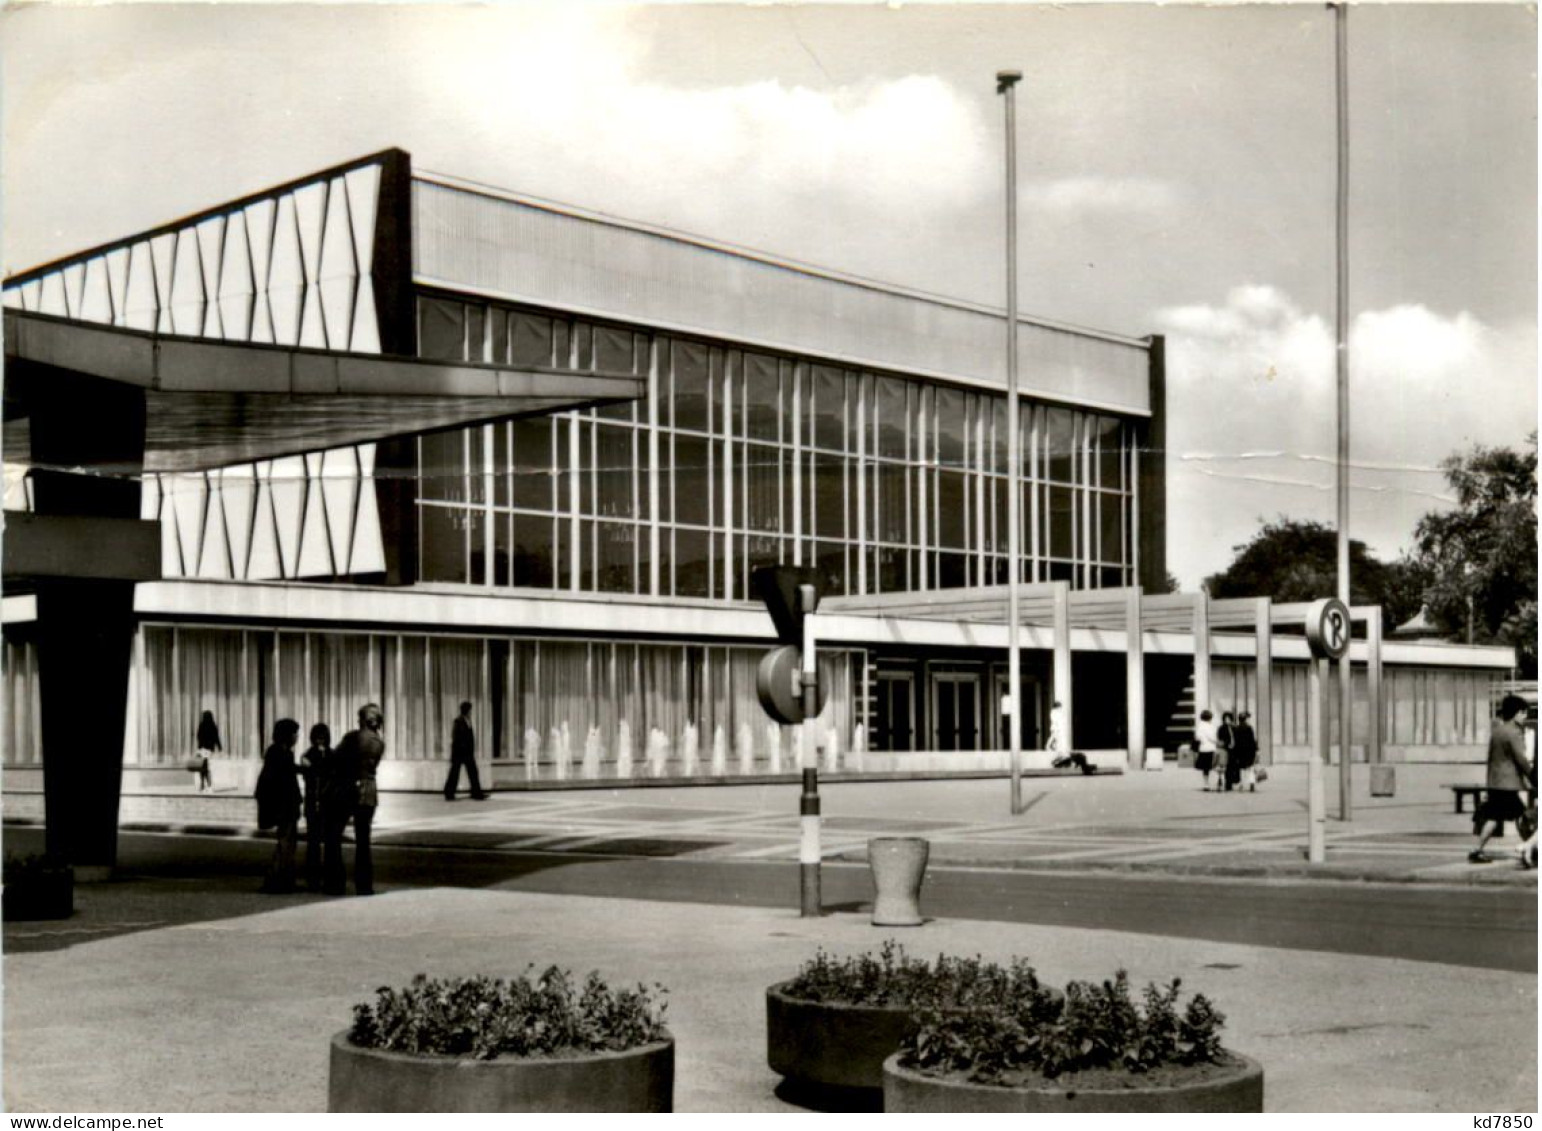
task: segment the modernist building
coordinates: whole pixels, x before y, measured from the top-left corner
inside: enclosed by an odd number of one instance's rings
[[[1165,593],[1164,343],[1022,318],[1018,333],[1024,399],[1017,422],[1005,414],[1002,313],[411,169],[406,153],[388,151],[15,276],[5,284],[6,336],[91,328],[118,343],[225,343],[216,365],[269,366],[276,348],[441,359],[465,373],[560,375],[580,408],[453,426],[425,413],[420,437],[339,448],[297,426],[287,455],[202,472],[192,455],[147,456],[142,515],[160,520],[163,580],[140,584],[124,759],[129,776],[180,775],[201,710],[214,711],[227,747],[216,777],[250,779],[274,718],[347,727],[361,701],[381,701],[387,721],[387,787],[435,788],[442,779],[456,704],[470,698],[495,785],[659,777],[758,777],[797,769],[791,732],[773,726],[755,699],[754,670],[773,631],[747,580],[764,563],[813,566],[822,578],[825,765],[858,774],[1004,769],[1007,428],[1022,437],[1024,746],[1037,764],[1051,700],[1067,702],[1074,744],[1130,766],[1184,731],[1196,703],[1253,709],[1269,759],[1305,758],[1310,743],[1301,609]],[[1356,741],[1370,760],[1478,758],[1487,737],[1489,680],[1513,666],[1510,650],[1381,642],[1379,610],[1358,610]],[[29,600],[10,596],[5,604],[6,772],[14,789],[39,762]],[[584,383],[591,378],[631,378],[629,396]],[[18,481],[6,506],[26,508],[26,484]]]

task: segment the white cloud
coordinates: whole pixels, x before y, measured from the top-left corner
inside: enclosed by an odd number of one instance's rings
[[[1328,318],[1301,310],[1286,294],[1267,285],[1234,287],[1223,303],[1170,308],[1156,313],[1155,323],[1168,337],[1170,567],[1188,586],[1227,564],[1231,547],[1251,537],[1260,518],[1289,517],[1333,522],[1337,432],[1334,334]],[[1536,424],[1536,326],[1492,327],[1463,311],[1450,316],[1411,304],[1357,315],[1350,338],[1351,533],[1386,558],[1406,547],[1417,517],[1441,506],[1446,491],[1437,466],[1442,458],[1475,443],[1517,445]]]

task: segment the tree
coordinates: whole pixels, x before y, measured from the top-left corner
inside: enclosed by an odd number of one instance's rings
[[[1314,521],[1293,520],[1282,516],[1274,522],[1266,522],[1250,542],[1233,547],[1236,557],[1227,569],[1206,579],[1206,587],[1212,598],[1267,596],[1278,602],[1301,602],[1337,595],[1337,533],[1333,527]],[[1385,622],[1393,626],[1418,613],[1422,597],[1416,566],[1409,563],[1384,564],[1370,555],[1363,541],[1349,540],[1351,604],[1383,606]]]
[[[1456,510],[1427,513],[1417,524],[1411,564],[1425,573],[1424,602],[1431,621],[1454,638],[1481,643],[1501,643],[1515,646],[1525,675],[1536,675],[1537,531],[1537,433],[1527,438],[1528,451],[1477,446],[1467,453],[1450,456],[1440,464],[1456,497]]]

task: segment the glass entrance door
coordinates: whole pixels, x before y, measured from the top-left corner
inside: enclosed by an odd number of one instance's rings
[[[963,672],[937,672],[932,676],[933,722],[932,749],[939,751],[972,751],[978,749],[980,710],[980,680],[977,673]]]
[[[1022,714],[1020,737],[1021,748],[1025,750],[1041,750],[1048,733],[1043,726],[1043,686],[1037,676],[1023,674],[1020,678],[1020,703]],[[1010,737],[1005,716],[1002,710],[1009,683],[1006,673],[998,671],[994,680],[992,709],[996,712],[994,730],[1000,751],[1010,748]]]
[[[914,751],[915,715],[914,676],[907,672],[890,672],[878,671],[876,679],[876,710],[872,749],[886,751]]]

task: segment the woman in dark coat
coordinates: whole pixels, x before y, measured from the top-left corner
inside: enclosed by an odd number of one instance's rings
[[[304,798],[303,809],[306,825],[305,878],[307,887],[314,891],[322,890],[322,848],[324,836],[321,795],[327,761],[331,755],[330,729],[325,723],[318,723],[312,727],[309,736],[310,746],[300,759],[300,770],[304,783]]]
[[[1255,765],[1257,760],[1258,746],[1256,734],[1250,722],[1251,717],[1249,712],[1243,711],[1240,715],[1236,726],[1233,731],[1232,761],[1236,763],[1239,785],[1246,785],[1249,791],[1256,791],[1256,776]]]
[[[196,743],[199,760],[199,791],[212,787],[209,759],[213,754],[222,750],[220,733],[212,712],[204,709],[196,731]]]
[[[294,750],[301,729],[297,721],[285,718],[274,723],[272,743],[265,753],[255,792],[258,808],[259,829],[276,829],[275,851],[261,891],[275,894],[293,892],[295,888],[295,857],[301,796]]]

